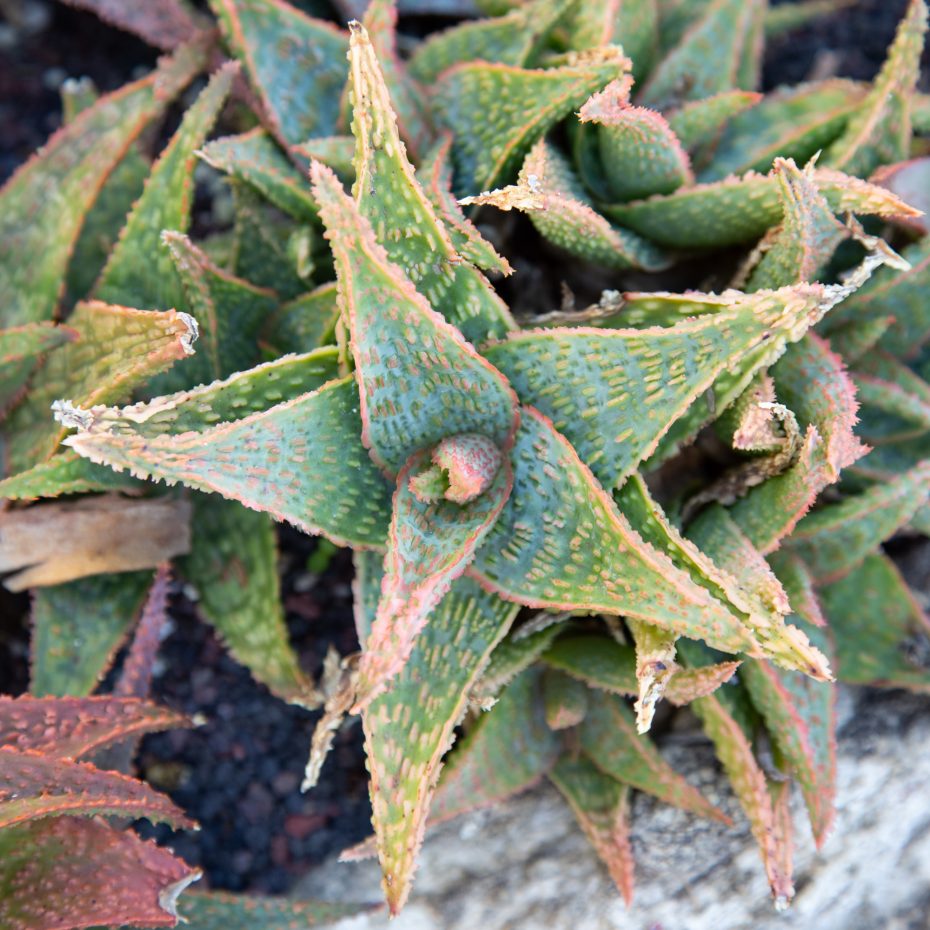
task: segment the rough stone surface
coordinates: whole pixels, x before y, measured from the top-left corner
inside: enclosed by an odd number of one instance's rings
[[[836,829],[819,853],[814,849],[798,795],[795,799],[797,897],[791,910],[779,915],[772,908],[761,864],[746,824],[703,736],[686,728],[667,735],[662,747],[667,759],[734,818],[734,828],[704,821],[637,794],[633,808],[637,883],[635,905],[627,910],[555,790],[543,786],[499,809],[474,813],[432,831],[426,840],[410,905],[391,923],[383,913],[340,921],[332,930],[544,930],[798,930],[865,930],[926,930],[930,925],[930,700],[926,696],[861,689],[840,695],[839,809]],[[332,861],[306,876],[297,893],[334,900],[372,901],[381,899],[376,862],[342,864]]]

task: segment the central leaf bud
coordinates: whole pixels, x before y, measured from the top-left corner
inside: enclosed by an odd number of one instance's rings
[[[420,500],[425,502],[438,500],[442,498],[460,504],[464,504],[478,497],[491,485],[502,463],[502,453],[492,440],[483,435],[474,433],[463,433],[442,439],[433,450],[431,458],[433,464],[412,478],[410,482],[411,491]]]

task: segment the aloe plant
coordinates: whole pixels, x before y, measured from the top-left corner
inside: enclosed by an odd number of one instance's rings
[[[361,714],[371,780],[374,839],[392,912],[405,904],[426,824],[504,798],[547,777],[557,786],[626,899],[634,893],[628,792],[640,789],[701,816],[726,818],[666,764],[647,734],[660,701],[691,707],[712,741],[757,839],[776,905],[791,901],[789,786],[798,782],[818,845],[832,828],[836,790],[834,679],[926,689],[930,680],[916,655],[930,625],[880,544],[905,526],[928,530],[930,390],[924,379],[926,237],[913,240],[918,211],[880,181],[911,155],[912,130],[927,131],[916,83],[928,10],[913,0],[873,86],[838,79],[758,93],[763,36],[823,12],[821,3],[661,2],[495,4],[491,16],[432,35],[404,61],[397,51],[395,5],[378,0],[345,31],[276,0],[213,0],[219,30],[175,0],[121,7],[81,2],[172,53],[152,77],[90,103],[1,192],[4,373],[3,496],[20,502],[78,492],[184,498],[192,533],[178,568],[199,591],[199,609],[253,675],[283,699],[322,709],[304,784],[311,788],[344,716]],[[115,574],[69,567],[71,581],[37,589],[33,609],[33,692],[88,695],[133,625],[151,570]],[[359,650],[313,684],[289,647],[276,570],[275,520],[354,549]],[[463,211],[519,210],[564,260],[608,270],[618,282],[594,307],[516,320],[488,277],[513,273],[505,240],[495,249]],[[188,231],[196,159],[224,175],[232,192],[234,228],[194,243]],[[202,70],[213,74],[150,169],[139,133]],[[731,466],[700,482],[681,477],[680,453],[713,431]],[[703,255],[721,292],[668,291],[664,272],[692,255]],[[230,93],[233,134],[207,141]],[[762,767],[754,744],[767,732],[779,775]],[[68,793],[85,808],[100,795],[91,780]],[[157,646],[143,623],[136,637],[143,658]],[[131,172],[148,177],[127,200]],[[448,755],[463,717],[467,737]]]

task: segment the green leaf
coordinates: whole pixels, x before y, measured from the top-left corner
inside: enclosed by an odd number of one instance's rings
[[[851,375],[861,404],[859,433],[867,443],[876,444],[919,436],[930,429],[930,385],[905,365],[879,348],[858,361]]]
[[[507,259],[498,254],[492,245],[481,234],[473,223],[466,218],[452,192],[452,169],[449,159],[453,137],[446,132],[440,142],[435,146],[420,165],[417,173],[425,193],[445,228],[454,247],[465,259],[486,272],[509,275],[514,272]],[[476,337],[469,341],[477,342],[482,341]]]
[[[182,293],[169,254],[162,244],[161,235],[164,229],[186,232],[189,226],[193,189],[193,172],[196,162],[195,151],[203,142],[214,123],[226,99],[238,69],[234,64],[226,64],[216,72],[196,102],[186,112],[180,126],[155,164],[141,196],[134,206],[96,286],[94,296],[103,301],[148,309],[168,310],[182,305]]]
[[[124,410],[102,408],[87,414],[82,429],[65,443],[93,461],[172,483],[180,482],[201,491],[213,491],[284,520],[311,534],[323,533],[339,544],[380,548],[385,544],[390,516],[389,487],[360,442],[359,394],[354,379],[332,380],[316,391],[311,381],[309,393],[290,394],[268,410],[265,392],[246,393],[264,406],[233,422],[224,422],[209,406],[214,394],[226,388],[246,387],[257,376],[265,383],[278,370],[274,366],[295,361],[287,358],[205,388]],[[155,432],[160,417],[174,417],[178,434]],[[287,384],[273,378],[268,392],[283,392]],[[195,418],[194,428],[181,432],[182,416]],[[315,352],[303,359],[312,378]],[[234,404],[240,391],[234,390],[228,400]],[[209,424],[204,424],[203,400]]]
[[[506,460],[495,464],[487,487],[473,499],[456,503],[448,497],[425,499],[414,480],[430,460],[428,451],[413,456],[399,474],[394,498],[380,602],[359,665],[358,691],[354,713],[366,706],[402,668],[432,611],[446,595],[452,582],[465,571],[502,510],[513,486],[512,472]],[[434,451],[433,462],[440,464]]]
[[[920,64],[927,27],[928,12],[925,0],[910,0],[906,14],[901,21],[885,62],[870,91],[852,116],[843,134],[826,150],[827,163],[851,174],[868,175],[880,165],[904,160],[908,155],[911,137],[911,101],[920,73]]]
[[[588,99],[579,112],[581,123],[594,123],[609,198],[613,201],[633,200],[656,194],[666,194],[695,181],[689,157],[665,118],[655,110],[631,105],[629,98],[629,80],[618,79]]]
[[[160,114],[200,68],[199,56],[184,48],[176,57],[164,62],[153,74],[106,96],[53,136],[42,150],[18,170],[0,192],[0,308],[0,326],[6,327],[52,319],[62,292],[67,265],[84,220],[106,180],[136,137]]]
[[[363,26],[372,39],[374,49],[397,113],[398,129],[410,152],[410,156],[416,160],[429,144],[433,134],[431,122],[426,111],[424,89],[417,82],[405,62],[401,60],[397,48],[397,28],[398,6],[397,0],[372,0],[365,11]]]
[[[535,227],[545,239],[576,257],[615,269],[638,268],[657,270],[667,267],[671,259],[660,250],[630,231],[615,227],[591,206],[588,198],[566,159],[544,139],[540,139],[530,151],[521,169],[517,184],[463,199],[462,204],[491,205],[503,210],[517,209],[527,214]]]
[[[312,167],[314,188],[335,256],[342,312],[352,334],[351,346],[359,377],[363,442],[377,463],[395,474],[416,450],[430,447],[445,437],[459,433],[480,433],[505,449],[510,443],[518,417],[516,399],[505,379],[464,340],[460,333],[432,308],[377,243],[370,226],[329,169],[317,163]]]
[[[750,173],[739,178],[731,177],[719,182],[700,184],[670,194],[624,204],[603,206],[604,213],[660,245],[685,249],[715,248],[742,243],[761,237],[768,228],[780,222],[783,214],[778,182],[774,175],[762,176]],[[909,216],[914,211],[891,193],[875,185],[826,169],[818,169],[812,172],[817,188],[837,214],[849,212],[885,216]]]
[[[127,398],[133,389],[193,352],[191,345],[197,334],[196,322],[185,313],[143,311],[96,302],[80,303],[69,319],[69,327],[77,337],[50,353],[26,398],[12,412],[7,421],[4,453],[8,471],[19,471],[49,458],[56,450],[64,432],[54,421],[51,408],[54,401],[68,399],[80,404],[114,403]]]
[[[187,930],[272,930],[294,930],[326,925],[368,911],[368,905],[263,896],[255,896],[213,891],[184,894],[178,905],[179,916]]]
[[[235,659],[248,668],[255,678],[283,699],[298,702],[309,695],[312,687],[302,672],[290,643],[283,613],[277,565],[277,548],[273,524],[267,515],[254,512],[213,495],[196,494],[193,498],[192,539],[191,553],[184,562],[184,573],[198,591],[198,608],[215,629]]]
[[[583,721],[587,711],[589,691],[585,685],[577,679],[550,668],[544,672],[542,680],[543,704],[547,725],[554,731],[564,730],[578,725]]]
[[[280,0],[211,0],[211,7],[218,19],[227,43],[245,67],[250,83],[261,99],[269,127],[283,144],[298,144],[310,138],[336,135],[339,120],[340,100],[347,73],[345,58],[348,46],[346,34],[330,23],[309,17],[298,9]]]
[[[814,19],[837,13],[840,9],[854,6],[855,0],[794,0],[794,2],[786,2],[769,8],[765,15],[765,36],[768,40],[807,26]]]
[[[532,0],[518,6],[502,17],[466,22],[433,34],[419,45],[410,60],[410,70],[413,76],[425,86],[431,86],[441,74],[454,65],[478,60],[518,67],[527,65],[529,61],[544,44],[555,23],[560,19],[568,4],[565,0]]]
[[[316,220],[318,213],[307,177],[292,164],[264,129],[257,127],[241,135],[224,137],[210,142],[197,152],[198,156],[212,167],[238,178],[257,190],[270,202],[299,221],[310,222]]]
[[[211,382],[247,368],[256,360],[258,335],[267,318],[278,306],[277,296],[270,290],[253,285],[219,268],[183,234],[166,230],[162,237],[184,291],[187,305],[198,322],[200,339],[197,354],[188,364],[176,366],[169,376],[169,380],[187,382],[181,386]]]
[[[543,70],[526,70],[511,66],[481,62],[464,63],[448,70],[437,83],[434,100],[435,119],[454,133],[453,159],[456,169],[456,192],[462,195],[472,194],[510,180],[528,149],[553,126],[580,106],[593,93],[624,73],[629,63],[615,47],[570,55],[562,66]]]
[[[32,373],[42,359],[43,354],[78,337],[70,327],[58,326],[43,322],[0,330],[0,416],[19,399]]]
[[[889,687],[903,687],[922,692],[930,692],[930,674],[926,659],[930,622],[893,562],[886,555],[873,553],[866,556],[856,571],[819,589],[819,597],[835,639],[839,680],[844,682]]]
[[[927,500],[930,489],[930,462],[923,462],[917,467],[887,483],[877,485],[838,503],[826,504],[800,521],[786,543],[795,554],[804,561],[816,581],[821,584],[836,580],[856,568],[873,549],[903,526]]]
[[[193,822],[187,819],[168,797],[157,792],[144,783],[113,772],[102,771],[89,764],[45,756],[35,752],[21,752],[6,746],[0,750],[0,829],[40,818],[65,814],[145,817],[154,823],[166,822],[178,827],[193,827]]]
[[[88,695],[107,671],[117,650],[124,641],[141,608],[152,579],[151,571],[127,573],[96,575],[59,585],[36,589],[33,597],[32,622],[30,692],[38,696]]]
[[[668,556],[642,540],[567,442],[543,416],[525,407],[513,452],[514,490],[470,570],[485,586],[509,600],[535,607],[614,613],[644,619],[666,629],[710,642],[727,652],[756,651],[759,647],[741,618],[672,563]]]
[[[662,108],[688,100],[699,100],[730,89],[754,90],[758,79],[759,59],[761,55],[761,28],[766,4],[760,0],[714,0],[689,28],[675,48],[669,52],[653,71],[640,92],[640,102],[647,107]]]
[[[764,772],[755,758],[750,742],[737,720],[720,699],[712,695],[694,702],[692,706],[702,723],[705,731],[714,743],[718,758],[723,766],[739,801],[749,820],[753,835],[759,847],[776,906],[782,909],[787,906],[794,894],[790,864],[790,837],[779,827],[781,819]]]
[[[356,141],[356,180],[353,190],[361,214],[371,225],[376,241],[385,249],[388,259],[399,267],[436,311],[443,314],[469,340],[477,344],[488,338],[501,336],[515,327],[507,309],[483,275],[458,255],[448,232],[420,184],[406,156],[388,90],[368,34],[359,26],[352,27],[350,50],[351,86],[355,102],[352,126]]]
[[[468,730],[464,739],[449,758],[433,800],[431,822],[445,821],[472,810],[493,805],[533,786],[550,770],[561,750],[560,740],[545,723],[540,697],[539,670],[529,669],[519,675],[503,691],[491,710],[483,713]]]
[[[604,864],[628,906],[633,902],[633,851],[630,839],[629,806],[629,788],[602,773],[582,755],[575,759],[563,756],[548,775],[564,797],[589,841]]]
[[[518,609],[483,591],[469,578],[459,578],[434,610],[427,625],[415,641],[407,663],[391,683],[388,692],[374,699],[363,715],[369,768],[372,774],[371,789],[373,820],[384,878],[385,893],[392,911],[396,913],[406,899],[442,759],[454,739],[454,729],[465,711],[468,695],[493,649],[510,625]],[[487,742],[491,737],[483,720],[480,737],[478,727],[462,753],[490,752]],[[499,738],[530,743],[533,735],[520,729],[498,729]],[[508,719],[501,720],[502,726],[521,721],[520,711],[514,707]],[[509,696],[498,708],[507,719]],[[498,777],[513,778],[518,772],[500,772]],[[461,763],[455,770],[462,777]],[[446,804],[450,796],[446,786]]]
[[[842,133],[851,115],[864,98],[865,92],[861,85],[844,79],[830,79],[825,81],[780,88],[768,94],[755,106],[730,120],[722,135],[713,157],[698,177],[703,182],[719,181],[732,174],[742,174],[751,170],[767,173],[776,157],[792,158],[802,165]]]
[[[725,126],[738,115],[755,106],[764,99],[762,95],[752,91],[730,90],[699,100],[687,102],[667,115],[668,123],[672,131],[686,151],[691,152],[716,141]]]
[[[579,740],[582,751],[600,771],[622,783],[637,788],[670,804],[701,816],[726,822],[728,818],[708,801],[665,762],[651,741],[637,733],[633,714],[622,700],[610,695],[605,695],[589,704],[588,713],[579,729]]]
[[[64,698],[23,696],[15,698],[0,695],[0,747],[10,747],[19,751],[33,751],[57,759],[76,759],[93,753],[129,736],[190,725],[189,718],[166,708],[132,698],[107,696]]]
[[[266,321],[261,342],[268,342],[277,356],[289,353],[305,353],[310,352],[332,341],[339,312],[337,301],[337,288],[335,282],[330,282],[284,304]]]
[[[588,0],[570,7],[566,15],[569,48],[579,51],[602,47],[610,44],[621,45],[632,60],[634,77],[639,81],[650,69],[656,54],[658,41],[659,7],[657,0]]]
[[[0,924],[19,930],[48,930],[50,914],[54,916],[56,929],[68,930],[96,925],[119,926],[125,924],[174,927],[177,919],[174,903],[177,893],[201,874],[152,841],[143,841],[132,830],[118,831],[97,820],[67,817],[34,822],[0,832]]]
[[[473,697],[479,704],[485,700],[493,698],[519,674],[534,664],[547,649],[560,632],[562,624],[556,621],[532,633],[523,633],[522,628],[504,638],[495,648],[480,680],[473,690]]]
[[[655,451],[670,429],[684,417],[680,432],[696,432],[695,417],[709,418],[700,398],[729,370],[739,371],[742,379],[778,358],[787,343],[796,339],[819,318],[828,302],[828,291],[813,284],[748,296],[731,291],[721,296],[627,294],[623,315],[670,306],[681,323],[637,329],[558,328],[523,331],[485,349],[485,355],[508,379],[523,402],[539,408],[566,437],[605,487],[616,487]],[[693,307],[700,299],[701,313],[695,315]],[[718,410],[726,406],[719,398]]]

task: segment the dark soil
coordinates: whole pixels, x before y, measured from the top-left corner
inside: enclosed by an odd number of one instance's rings
[[[207,722],[197,729],[150,736],[143,741],[138,758],[140,771],[202,824],[199,833],[172,833],[163,828],[142,828],[169,842],[188,861],[204,868],[207,883],[218,888],[282,893],[306,869],[370,833],[366,774],[359,726],[343,728],[317,788],[303,796],[298,789],[316,715],[278,702],[229,656],[206,625],[198,620],[192,603],[179,590],[172,602],[173,630],[163,644],[153,698],[179,710],[203,715]],[[18,28],[12,44],[0,25],[0,182],[60,125],[59,85],[66,77],[89,75],[101,90],[110,90],[152,67],[157,54],[142,42],[99,23],[94,17],[44,0],[7,0],[30,15],[31,28]],[[861,0],[857,5],[771,43],[763,74],[766,88],[833,73],[868,80],[879,67],[907,0]],[[305,670],[316,676],[329,643],[344,655],[357,649],[351,613],[351,562],[346,552],[338,553],[320,576],[305,569],[316,542],[286,528],[281,530],[284,597],[291,636]],[[564,278],[580,297],[610,284],[599,280],[572,280],[572,269],[539,260],[539,242],[528,223],[504,231],[520,241],[520,253],[533,259],[516,260],[518,274],[501,289],[546,297],[536,308],[555,309],[561,300],[558,284]],[[14,597],[0,588],[0,691],[18,693],[27,685],[26,596]],[[540,265],[556,266],[543,279]]]

